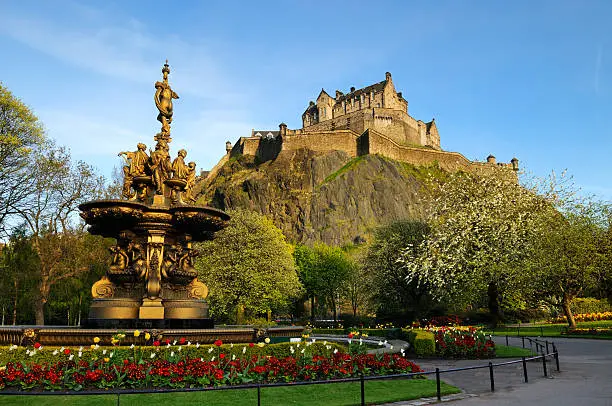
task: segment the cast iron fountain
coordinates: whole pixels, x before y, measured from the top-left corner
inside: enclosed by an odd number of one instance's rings
[[[169,148],[173,109],[172,100],[179,98],[168,83],[169,67],[167,60],[162,69],[163,81],[156,82],[155,104],[159,112],[157,120],[161,122],[161,131],[154,136],[155,148],[147,154],[146,144],[138,143],[136,151],[119,152],[127,161],[123,169],[124,179],[121,199],[91,201],[80,205],[81,216],[89,226],[90,233],[116,239],[116,244],[110,248],[111,263],[105,275],[92,286],[93,301],[85,328],[32,326],[0,328],[0,344],[31,344],[36,341],[44,345],[89,345],[94,337],[100,338],[102,343],[109,342],[114,335],[125,333],[125,343],[135,343],[135,329],[146,330],[154,340],[162,335],[166,339],[186,339],[192,342],[211,343],[217,339],[233,342],[250,342],[266,336],[277,337],[300,337],[303,327],[292,327],[262,330],[245,326],[214,328],[213,320],[209,318],[207,301],[208,288],[197,276],[193,259],[200,254],[191,244],[212,238],[215,232],[227,227],[230,217],[222,211],[208,207],[196,205],[193,191],[196,177],[196,166],[194,162],[185,163],[187,152],[181,148],[173,161],[170,157]]]

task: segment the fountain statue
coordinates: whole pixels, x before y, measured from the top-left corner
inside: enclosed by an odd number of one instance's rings
[[[169,146],[173,111],[172,99],[179,99],[168,82],[170,70],[167,60],[162,69],[163,81],[155,83],[155,104],[159,112],[157,119],[161,124],[161,131],[154,136],[155,148],[147,154],[145,144],[139,142],[135,151],[119,152],[127,160],[123,170],[124,179],[121,200],[97,200],[80,205],[81,216],[89,226],[90,233],[116,239],[116,244],[110,248],[111,264],[106,274],[92,286],[93,301],[89,319],[91,325],[101,327],[118,327],[133,328],[141,326],[150,327],[210,328],[214,325],[208,315],[207,286],[198,279],[193,260],[200,253],[192,246],[193,242],[211,239],[215,232],[227,226],[230,217],[221,210],[195,205],[194,189],[196,165],[193,161],[186,164],[187,150],[179,150],[176,158],[171,159]]]

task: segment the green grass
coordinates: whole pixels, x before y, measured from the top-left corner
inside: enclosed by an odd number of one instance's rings
[[[496,344],[495,348],[496,352],[496,358],[518,358],[523,356],[528,357],[536,354],[532,350],[525,348]]]
[[[515,326],[511,327],[499,327],[494,330],[485,330],[485,334],[492,334],[498,336],[503,336],[507,335],[512,336],[529,336],[556,337],[583,338],[612,339],[612,337],[608,336],[570,335],[564,335],[560,334],[567,329],[568,325],[566,324],[540,324],[536,325],[532,324],[526,324],[519,327]],[[576,323],[578,328],[589,328],[593,327],[612,328],[612,320],[580,322]]]
[[[320,404],[331,406],[358,405],[360,401],[360,382],[349,383],[265,388],[261,388],[261,404],[267,406],[279,405],[310,406]],[[156,405],[177,405],[184,406],[208,404],[218,406],[257,405],[257,393],[254,389],[185,393],[125,395],[120,396],[120,404],[125,406]],[[427,379],[407,379],[409,380],[365,381],[365,398],[367,403],[382,403],[436,396],[436,381]],[[84,406],[109,406],[118,404],[116,395],[66,396],[0,396],[0,405],[47,406],[65,405]],[[443,395],[461,392],[458,388],[442,383],[441,388]]]
[[[327,183],[332,181],[342,174],[347,172],[364,160],[364,156],[358,156],[354,158],[353,158],[346,163],[346,164],[336,171],[332,173],[326,177],[323,183]]]

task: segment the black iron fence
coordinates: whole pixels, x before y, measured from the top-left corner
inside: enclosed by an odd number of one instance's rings
[[[238,390],[253,389],[257,391],[257,405],[261,406],[261,392],[263,388],[331,384],[353,382],[360,382],[360,405],[365,406],[366,402],[365,381],[408,379],[426,376],[435,376],[436,384],[436,396],[438,401],[442,400],[441,381],[442,374],[446,374],[488,368],[491,393],[495,391],[495,369],[522,363],[523,379],[525,383],[529,382],[527,362],[542,362],[543,376],[548,378],[549,374],[547,363],[554,361],[556,371],[560,372],[559,355],[556,345],[552,342],[540,340],[536,338],[523,337],[523,348],[526,348],[524,340],[541,350],[541,354],[510,361],[498,363],[489,362],[488,364],[460,368],[444,369],[437,368],[433,371],[377,376],[367,376],[361,375],[360,377],[317,381],[308,381],[289,383],[250,384],[235,386],[227,386],[196,388],[156,389],[97,390],[82,392],[35,392],[13,391],[0,391],[0,396],[14,396],[18,395],[41,396],[73,395],[77,396],[98,395],[109,395],[116,396],[117,405],[120,405],[122,395],[182,393],[227,390]],[[505,342],[508,343],[508,335]]]

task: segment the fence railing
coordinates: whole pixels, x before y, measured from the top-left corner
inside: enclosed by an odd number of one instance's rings
[[[195,388],[153,389],[96,390],[83,392],[43,392],[5,391],[0,391],[0,396],[9,395],[47,396],[70,395],[80,396],[95,395],[112,395],[117,397],[117,406],[120,406],[121,395],[147,394],[159,394],[232,390],[256,389],[257,393],[257,405],[261,406],[261,392],[262,388],[331,384],[353,382],[360,382],[360,401],[362,406],[366,406],[365,395],[365,381],[404,379],[426,376],[435,375],[436,385],[436,396],[438,401],[442,401],[441,380],[441,375],[450,373],[489,368],[490,391],[495,392],[495,368],[505,367],[511,365],[522,363],[524,383],[529,383],[527,362],[542,360],[543,376],[548,377],[547,357],[555,361],[556,372],[560,372],[559,355],[556,345],[552,342],[544,342],[535,338],[523,337],[523,348],[526,348],[524,344],[525,340],[536,344],[536,348],[547,349],[539,355],[506,362],[496,363],[490,362],[486,365],[469,366],[461,368],[443,369],[437,368],[433,371],[420,372],[379,376],[367,376],[361,375],[360,377],[315,381],[306,381],[290,383],[283,383],[251,384],[232,386],[226,386]],[[505,341],[508,342],[508,335]],[[552,352],[547,351],[552,348]]]

